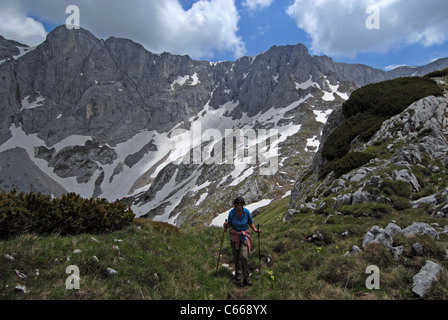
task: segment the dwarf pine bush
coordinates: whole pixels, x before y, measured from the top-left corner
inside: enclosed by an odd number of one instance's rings
[[[14,190],[8,193],[4,192],[0,193],[0,238],[4,239],[16,234],[25,233],[47,234],[56,233],[63,235],[74,235],[84,233],[91,233],[93,234],[118,230],[130,224],[134,218],[133,212],[122,202],[118,201],[111,203],[104,199],[84,199],[80,195],[73,193],[66,194],[59,198],[51,199],[49,196],[32,192],[27,194]]]
[[[434,71],[425,75],[424,77],[429,78],[435,77],[439,77],[448,76],[448,68],[444,68],[446,69]]]
[[[348,100],[343,104],[342,109],[343,114],[346,120],[329,135],[322,147],[322,157],[326,160],[327,165],[321,169],[320,178],[324,178],[329,172],[334,171],[330,168],[334,166],[339,168],[339,172],[345,173],[347,169],[356,169],[351,166],[357,162],[364,165],[366,157],[358,155],[350,156],[351,164],[341,170],[341,161],[337,162],[348,154],[353,140],[358,137],[363,141],[367,141],[373,134],[379,130],[383,122],[389,118],[403,111],[414,102],[431,95],[438,96],[443,95],[443,91],[433,79],[418,77],[405,77],[367,85],[353,92]]]

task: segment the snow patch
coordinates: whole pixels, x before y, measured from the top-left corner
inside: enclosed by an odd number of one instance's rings
[[[81,197],[88,198],[92,196],[94,189],[94,184],[78,184],[76,177],[60,178],[57,174],[53,172],[53,168],[48,166],[48,163],[43,159],[36,158],[34,150],[37,147],[43,146],[48,148],[43,140],[40,139],[37,134],[26,134],[21,127],[17,127],[13,124],[10,128],[10,130],[12,137],[0,147],[0,153],[7,150],[15,148],[19,146],[25,150],[32,161],[37,165],[40,170],[46,174],[52,179],[66,188],[70,192],[78,193]],[[98,171],[97,175],[92,177],[91,181],[95,181],[98,177],[100,173]],[[65,145],[63,141],[58,148],[60,148]],[[83,141],[88,137],[84,137]]]
[[[174,91],[176,85],[182,86],[186,84],[188,80],[189,81],[191,82],[187,85],[194,86],[200,84],[199,78],[196,72],[192,75],[180,76],[175,80],[172,82],[170,86],[172,91]]]
[[[20,112],[24,111],[22,110],[27,110],[32,109],[43,106],[44,104],[45,98],[44,98],[41,96],[37,98],[34,102],[29,102],[30,94],[23,99],[21,103],[22,107],[21,106]]]
[[[296,87],[296,90],[303,89],[301,90],[305,90],[311,87],[315,87],[316,88],[321,89],[318,83],[312,81],[312,75],[310,75],[310,79],[305,82],[298,84],[300,83],[295,82]]]
[[[19,46],[17,47],[20,51],[21,52],[17,55],[12,57],[16,60],[21,57],[34,50],[38,47],[37,46],[33,47],[25,47]]]
[[[335,85],[331,85],[329,81],[326,79],[327,84],[330,88],[331,91],[330,92],[326,91],[324,91],[324,95],[322,98],[322,100],[327,101],[333,101],[336,99],[334,95],[335,94],[336,94],[340,97],[345,100],[348,100],[349,97],[347,93],[343,93],[338,91],[340,86],[339,82]]]
[[[307,138],[307,143],[305,149],[306,152],[317,152],[317,149],[318,151],[320,145],[320,141],[319,141],[317,136],[313,136],[312,138],[308,139]],[[309,148],[313,148],[314,149],[309,149]]]
[[[215,217],[209,226],[212,227],[222,227],[225,221],[228,217],[228,215],[230,211],[230,208],[229,210],[219,214],[217,217]],[[257,209],[264,207],[270,204],[273,200],[274,199],[265,199],[258,202],[250,204],[244,207],[246,208],[251,212],[252,212]]]
[[[200,199],[194,204],[197,206],[198,206],[207,198],[208,194],[209,193],[203,193],[200,197]]]
[[[325,124],[327,121],[329,116],[332,112],[334,110],[329,109],[325,111],[321,111],[313,110],[313,114],[314,113],[316,117],[316,121]]]

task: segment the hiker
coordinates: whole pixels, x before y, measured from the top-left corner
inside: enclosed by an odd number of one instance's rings
[[[242,197],[238,197],[233,201],[234,208],[230,210],[228,219],[224,224],[224,228],[230,227],[229,234],[234,262],[235,264],[235,281],[240,282],[241,280],[241,272],[242,270],[243,281],[243,285],[253,286],[249,276],[248,263],[248,259],[252,246],[252,240],[249,231],[249,225],[256,234],[262,231],[257,230],[253,222],[250,211],[246,208],[244,208],[245,202]]]

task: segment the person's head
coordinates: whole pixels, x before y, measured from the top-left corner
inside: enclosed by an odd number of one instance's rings
[[[235,208],[240,205],[242,206],[246,205],[245,204],[244,198],[240,197],[237,197],[234,201],[233,203]]]

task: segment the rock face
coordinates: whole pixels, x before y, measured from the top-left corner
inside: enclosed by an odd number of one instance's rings
[[[47,179],[62,187],[39,186],[24,175],[19,185],[10,179],[2,168],[2,187],[6,190],[17,187],[21,190],[33,190],[56,195],[65,191],[78,193],[85,197],[103,197],[113,200],[125,197],[137,215],[144,215],[179,224],[205,216],[210,221],[216,213],[227,208],[236,193],[245,196],[248,202],[283,196],[291,189],[290,184],[312,160],[317,149],[310,144],[321,139],[321,132],[329,114],[346,100],[352,91],[366,84],[393,78],[393,74],[366,66],[337,63],[327,57],[311,56],[304,45],[277,46],[255,57],[245,57],[233,62],[209,63],[167,53],[153,54],[131,40],[112,38],[99,40],[86,30],[69,30],[61,25],[50,33],[44,43],[33,49],[0,37],[0,161],[8,162],[8,151],[20,145],[25,151],[18,163],[34,163]],[[247,164],[203,160],[225,154],[224,138],[227,130],[242,130],[247,154],[254,145],[257,151],[278,151],[274,156],[260,153]],[[417,150],[429,149],[435,155],[444,151],[433,145],[440,142],[436,140],[423,141]],[[260,169],[270,164],[277,170],[269,175],[260,174]],[[233,152],[226,160],[239,158]],[[205,137],[194,146],[197,137]]]
[[[339,209],[343,206],[364,203],[375,203],[399,206],[396,199],[391,199],[390,194],[407,199],[405,206],[415,208],[425,205],[429,207],[428,212],[434,216],[445,217],[446,196],[448,192],[446,187],[434,189],[433,194],[410,200],[410,193],[418,194],[422,189],[422,174],[419,170],[427,166],[424,174],[429,175],[433,173],[440,174],[448,167],[448,117],[448,96],[445,90],[444,96],[439,97],[429,96],[415,102],[399,114],[384,121],[379,129],[370,139],[367,143],[357,143],[354,139],[351,151],[362,152],[369,148],[380,146],[388,156],[382,159],[374,158],[370,162],[343,175],[336,179],[330,173],[325,179],[318,181],[317,175],[323,162],[319,150],[314,159],[313,165],[304,177],[297,180],[291,194],[290,209],[297,209],[301,206],[312,206],[319,207],[319,201],[330,193],[334,193],[334,208]],[[342,110],[338,107],[329,118],[323,130],[322,142],[341,122]],[[402,186],[402,190],[388,191],[387,185]],[[315,198],[314,202],[308,201]]]
[[[338,176],[333,172],[323,177],[317,176],[323,161],[320,148],[312,164],[297,180],[291,193],[291,203],[285,215],[285,223],[309,211],[329,217],[333,215],[352,215],[356,217],[374,217],[392,213],[398,216],[407,214],[406,210],[412,210],[426,220],[430,217],[443,219],[440,224],[447,224],[444,220],[448,211],[448,189],[445,184],[448,174],[448,90],[447,77],[435,79],[444,91],[442,96],[428,96],[411,104],[402,112],[382,122],[375,134],[366,142],[357,137],[350,141],[350,152],[363,152],[367,150],[375,152],[375,156],[369,162]],[[444,240],[446,229],[440,228],[437,223],[413,222],[402,228],[393,221],[385,228],[378,226],[371,227],[364,236],[361,247],[353,246],[352,250],[346,252],[344,256],[355,256],[373,244],[384,246],[396,262],[405,265],[412,259],[423,259],[432,249],[429,244],[411,243],[413,238],[428,237],[436,241]],[[412,291],[420,297],[426,297],[429,290],[438,280],[444,269],[433,261],[427,260],[425,264],[414,277]],[[342,113],[342,108],[337,108],[329,118],[323,129],[322,143],[325,144],[327,137],[345,120]],[[403,236],[409,238],[409,242],[403,242]],[[445,259],[440,254],[438,261]]]
[[[39,169],[37,165],[33,162],[23,148],[18,147],[0,153],[0,190],[7,190],[11,185],[16,187],[19,190],[26,192],[34,191],[39,192],[44,192],[59,197],[63,194],[67,193],[67,190],[61,185],[52,179],[45,173]]]

